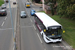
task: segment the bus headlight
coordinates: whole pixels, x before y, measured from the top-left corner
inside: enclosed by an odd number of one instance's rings
[[[46,29],[44,29],[44,32],[46,32]]]
[[[63,30],[63,33],[65,33],[65,30]]]

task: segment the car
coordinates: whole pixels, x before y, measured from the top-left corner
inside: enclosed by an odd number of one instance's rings
[[[21,11],[20,17],[22,18],[26,18],[27,16],[25,11]]]
[[[5,9],[1,9],[3,10],[0,10],[0,16],[6,16],[7,15],[7,11]]]
[[[13,2],[13,4],[16,4],[16,2]]]
[[[26,2],[25,4],[26,8],[30,7],[29,8],[31,7],[31,3],[30,2]]]
[[[6,0],[5,0],[7,4],[9,2],[10,1]]]
[[[2,4],[1,9],[6,9],[6,5],[4,4]]]
[[[31,10],[30,13],[31,17],[32,16],[34,15],[36,11],[35,10]]]

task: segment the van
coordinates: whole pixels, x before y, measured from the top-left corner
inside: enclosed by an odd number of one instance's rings
[[[31,7],[31,3],[30,2],[26,2],[25,6],[26,4],[26,7]]]

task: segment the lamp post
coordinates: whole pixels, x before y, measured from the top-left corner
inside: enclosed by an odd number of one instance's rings
[[[14,50],[16,47],[15,38],[14,27],[12,15],[11,8],[10,0],[8,0],[9,2],[9,6],[10,14],[11,20],[12,30],[13,36],[14,46]]]
[[[43,4],[43,12],[44,10],[44,0],[42,0]]]

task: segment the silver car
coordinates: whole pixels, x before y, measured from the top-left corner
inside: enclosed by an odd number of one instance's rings
[[[2,4],[1,8],[4,9],[6,9],[6,5],[4,4]]]
[[[0,10],[0,16],[6,16],[7,15],[7,11],[5,9],[1,9],[3,10]]]
[[[26,11],[21,11],[20,17],[22,18],[26,18],[27,16],[25,12]]]

